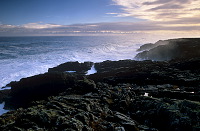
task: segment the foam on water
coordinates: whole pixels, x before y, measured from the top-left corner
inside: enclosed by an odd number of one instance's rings
[[[9,111],[10,110],[5,110],[4,108],[5,102],[4,102],[0,104],[0,115],[1,115]]]
[[[4,90],[11,89],[11,87],[3,87],[5,88],[0,88],[0,90]]]
[[[65,72],[71,73],[75,73],[77,71],[67,71]]]
[[[97,73],[97,71],[94,66],[95,65],[93,65],[90,70],[88,70],[86,75],[90,75],[96,73]]]
[[[150,94],[145,92],[144,96],[150,96],[148,95]]]

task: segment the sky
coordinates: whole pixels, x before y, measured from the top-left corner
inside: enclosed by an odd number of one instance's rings
[[[41,35],[66,35],[89,34],[130,34],[140,32],[159,32],[178,33],[182,32],[190,34],[195,34],[198,36],[200,33],[200,0],[0,0],[0,36],[6,36]]]

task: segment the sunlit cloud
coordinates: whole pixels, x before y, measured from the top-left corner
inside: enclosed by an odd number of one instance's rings
[[[86,26],[93,27],[97,27],[99,25],[93,24],[89,24]]]
[[[118,13],[105,13],[108,15],[118,15]]]
[[[41,22],[37,23],[30,23],[22,25],[22,27],[32,29],[39,29],[50,28],[54,28],[61,27],[61,25],[51,24],[44,24]]]
[[[123,13],[117,14],[119,17],[125,17],[130,16],[138,18],[143,19],[154,21],[176,21],[182,19],[195,18],[195,17],[199,18],[200,16],[200,7],[199,9],[200,1],[198,0],[113,0],[113,1],[116,5],[121,6],[121,8],[123,11]]]

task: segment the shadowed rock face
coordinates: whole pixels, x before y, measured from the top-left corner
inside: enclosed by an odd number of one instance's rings
[[[96,82],[105,82],[114,85],[116,85],[120,83],[132,83],[140,85],[150,85],[169,84],[193,86],[197,86],[200,84],[199,81],[200,77],[198,76],[199,72],[200,60],[198,59],[190,59],[192,60],[181,61],[183,62],[177,61],[162,62],[150,61],[134,61],[130,60],[118,61],[111,62],[113,61],[107,61],[100,63],[95,64],[98,73],[94,74],[88,76],[88,78],[93,80]]]
[[[66,129],[71,130],[96,130],[94,131],[111,130],[144,131],[156,131],[160,130],[164,131],[191,130],[198,130],[199,126],[198,124],[200,116],[199,111],[200,107],[200,103],[196,101],[182,100],[166,98],[159,98],[140,96],[135,89],[141,87],[129,84],[122,84],[115,86],[110,85],[106,83],[95,83],[87,79],[84,79],[76,83],[81,83],[78,88],[69,87],[63,92],[58,95],[49,97],[47,99],[39,101],[33,101],[29,107],[24,109],[20,108],[15,111],[9,112],[0,116],[0,131],[15,130],[62,130]],[[82,84],[86,82],[87,84]]]
[[[164,131],[186,131],[199,130],[199,126],[197,125],[192,125],[195,123],[197,124],[199,114],[197,113],[200,107],[200,103],[198,102],[191,101],[187,100],[173,100],[168,98],[164,98],[160,99],[148,97],[139,97],[135,99],[135,100],[132,104],[132,111],[135,112],[132,117],[136,118],[139,122],[146,123],[146,125],[151,126],[155,126],[159,128],[159,130]]]
[[[151,43],[145,44],[141,46],[140,47],[137,51],[147,51],[161,45],[164,45],[169,44],[169,41],[165,40],[160,40],[158,41],[154,44]],[[177,39],[176,38],[176,40],[177,40]]]
[[[19,82],[11,82],[10,85],[12,87],[9,95],[11,96],[6,99],[5,97],[7,107],[11,107],[15,108],[22,107],[26,107],[30,104],[29,103],[33,101],[45,99],[50,96],[57,95],[62,92],[65,92],[68,88],[72,88],[77,91],[76,92],[80,94],[84,94],[93,91],[94,93],[96,89],[95,84],[92,80],[89,80],[81,76],[78,76],[74,74],[66,73],[58,73],[53,72],[55,73],[48,73],[37,75],[32,77],[26,78],[21,79]]]
[[[49,69],[48,72],[63,72],[70,71],[74,71],[79,74],[84,74],[92,67],[93,63],[94,62],[86,62],[82,63],[76,62],[68,62],[64,63],[55,67]]]
[[[64,129],[73,130],[87,130],[91,131],[93,130],[97,131],[110,130],[125,130],[132,131],[147,130],[151,130],[158,131],[154,128],[150,128],[146,126],[140,124],[126,114],[124,114],[128,108],[131,102],[131,98],[135,98],[135,94],[128,89],[121,87],[112,87],[104,83],[100,83],[95,85],[97,89],[96,91],[89,89],[91,91],[88,93],[80,94],[80,89],[76,88],[69,88],[64,92],[56,96],[50,97],[46,100],[33,102],[29,108],[23,109],[21,108],[15,111],[7,113],[0,117],[0,131],[15,130],[66,130]],[[123,113],[119,111],[125,112]]]
[[[27,105],[30,101],[43,99],[49,97],[47,96],[55,95],[59,95],[57,94],[64,91],[69,87],[70,87],[74,85],[77,78],[74,76],[70,74],[65,73],[44,73],[46,74],[42,74],[26,78],[21,79],[19,82],[11,82],[10,85],[11,86],[10,99],[7,99],[6,101],[6,105],[14,106],[18,107]]]
[[[182,39],[174,39],[163,41],[159,41],[159,45],[158,43],[155,43],[154,48],[152,44],[151,48],[152,46],[153,48],[148,51],[144,51],[142,52],[137,54],[135,58],[141,60],[149,60],[162,61],[176,59],[182,59],[199,58],[200,56],[200,49],[199,51],[200,45],[200,39],[198,38],[186,38]],[[163,43],[163,44],[160,43],[164,42]]]
[[[8,89],[9,90],[1,90],[0,93],[0,102],[1,104],[4,100],[5,102],[5,100],[10,93],[12,91]]]

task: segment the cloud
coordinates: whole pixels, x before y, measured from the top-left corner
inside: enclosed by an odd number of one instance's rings
[[[33,36],[38,35],[36,36],[41,36],[46,35],[44,36],[55,35],[93,35],[98,34],[96,35],[103,34],[133,34],[137,32],[143,32],[164,31],[185,31],[189,33],[194,31],[199,32],[200,28],[200,24],[193,24],[193,21],[200,21],[199,19],[191,19],[191,21],[188,20],[188,21],[187,25],[183,24],[181,23],[185,21],[180,21],[176,23],[170,24],[170,22],[157,22],[153,21],[133,22],[120,22],[100,23],[83,24],[65,25],[56,25],[52,24],[34,23],[36,24],[30,23],[20,26],[8,25],[0,25],[0,36]]]
[[[5,29],[16,28],[18,26],[12,25],[8,25],[0,24],[0,29]]]
[[[117,15],[119,13],[107,13],[105,14],[112,15]]]
[[[149,2],[145,2],[142,4],[147,5],[151,5],[160,4],[173,3],[171,2],[176,3],[180,3],[178,4],[187,3],[191,1],[192,0],[175,0],[177,1],[171,0],[154,0],[156,1]]]
[[[200,11],[200,8],[194,8],[192,9],[191,10],[191,11],[194,10],[192,11],[196,10]]]
[[[37,22],[39,23],[30,23],[22,25],[22,27],[32,29],[39,29],[50,28],[54,28],[61,27],[61,25],[51,24],[44,24],[41,22]]]
[[[123,13],[117,15],[120,17],[125,17],[130,16],[142,19],[144,19],[152,21],[176,21],[181,19],[185,19],[199,17],[200,15],[199,7],[200,3],[200,1],[198,0],[112,0],[115,4],[116,5],[121,6],[121,8],[123,11]]]
[[[149,9],[149,11],[155,11],[167,9],[181,9],[185,8],[181,5],[175,4],[174,5],[170,4],[166,4],[166,5],[157,6],[157,7]]]

